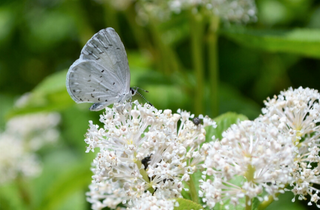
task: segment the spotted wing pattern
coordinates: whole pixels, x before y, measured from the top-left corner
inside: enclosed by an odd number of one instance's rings
[[[82,50],[81,53],[80,59],[87,60],[92,60],[111,71],[115,72],[115,73],[121,80],[123,87],[125,86],[124,90],[128,91],[130,87],[130,73],[127,56],[124,46],[119,36],[113,28],[107,28],[101,30],[92,37],[86,44]]]
[[[130,86],[130,74],[127,57],[124,47],[117,33],[112,28],[108,28],[99,31],[85,45],[81,52],[80,58],[73,63],[67,74],[67,80],[66,82],[67,90],[73,100],[78,103],[95,103],[90,109],[94,111],[98,111],[111,104],[116,102],[120,102],[128,97]]]

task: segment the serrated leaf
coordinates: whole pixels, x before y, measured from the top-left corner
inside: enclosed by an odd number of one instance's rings
[[[280,30],[256,29],[249,29],[241,27],[242,28],[234,28],[224,29],[220,31],[221,34],[244,46],[249,47],[255,48],[271,52],[275,52],[294,53],[310,57],[320,58],[320,30],[316,29],[302,29]]]
[[[205,209],[202,206],[190,200],[185,199],[181,198],[177,198],[179,199],[176,199],[179,204],[179,206],[174,208],[174,210],[196,210]]]
[[[221,115],[215,118],[214,120],[217,124],[217,127],[215,128],[211,127],[207,127],[206,130],[207,131],[206,138],[206,142],[208,142],[212,140],[211,137],[214,136],[215,136],[215,138],[221,139],[222,137],[222,133],[230,127],[231,125],[244,120],[248,120],[248,118],[244,115],[231,112],[227,112],[227,113]]]

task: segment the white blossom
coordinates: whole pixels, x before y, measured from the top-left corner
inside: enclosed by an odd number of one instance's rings
[[[290,185],[293,187],[292,192],[297,195],[299,200],[305,200],[307,195],[311,195],[311,200],[309,204],[314,203],[319,207],[320,207],[318,200],[320,189],[315,187],[314,184],[320,184],[319,164],[320,160],[319,154],[320,130],[319,124],[320,120],[320,107],[319,105],[320,95],[317,90],[301,87],[297,89],[290,88],[271,99],[268,98],[265,102],[266,107],[262,109],[263,114],[261,119],[276,126],[281,131],[282,135],[291,135],[293,138],[293,143],[297,149],[295,155],[294,168],[291,175],[293,179]]]
[[[257,17],[256,16],[257,11],[256,6],[254,0],[139,0],[141,1],[133,0],[119,0],[115,1],[97,0],[97,1],[110,4],[114,9],[122,11],[127,9],[131,5],[135,8],[139,18],[144,21],[148,21],[148,16],[151,15],[161,20],[168,20],[171,14],[177,14],[183,12],[181,11],[190,10],[195,13],[198,13],[199,11],[203,11],[209,14],[217,16],[226,21],[238,22],[242,22],[246,23],[252,21],[256,21]]]
[[[0,183],[3,183],[11,181],[19,175],[29,177],[37,176],[41,171],[40,163],[35,152],[41,148],[45,144],[56,141],[59,137],[59,133],[56,127],[60,120],[60,115],[56,113],[39,113],[35,114],[29,114],[12,118],[6,123],[5,130],[0,133]]]
[[[199,169],[201,161],[204,161],[205,156],[198,155],[199,151],[203,151],[200,146],[205,140],[205,126],[216,126],[214,122],[207,117],[203,117],[203,124],[196,125],[189,119],[194,117],[187,112],[181,111],[174,115],[171,110],[159,110],[147,104],[141,105],[136,101],[132,103],[116,104],[111,108],[106,108],[106,113],[100,116],[100,120],[103,124],[102,128],[90,122],[89,128],[85,141],[88,145],[87,152],[96,150],[94,149],[99,147],[99,151],[93,162],[93,182],[90,187],[90,192],[87,193],[88,201],[92,203],[92,209],[100,209],[104,207],[110,207],[112,208],[121,203],[131,208],[134,203],[138,203],[141,198],[145,197],[148,191],[158,198],[150,198],[150,202],[156,205],[163,202],[162,200],[181,197],[181,192],[184,186],[183,182],[188,180],[190,175]],[[170,202],[162,205],[171,205]]]
[[[202,11],[220,17],[222,20],[236,22],[242,22],[246,23],[252,21],[256,21],[256,8],[254,0],[164,0],[145,0],[140,2],[141,5],[138,5],[138,14],[145,11],[148,13],[160,18],[161,19],[165,19],[169,17],[171,13],[179,13],[185,10],[190,10],[195,13]]]
[[[292,164],[294,156],[294,148],[290,136],[280,135],[276,127],[271,124],[266,124],[258,120],[254,121],[243,121],[237,124],[232,125],[228,130],[223,133],[223,137],[221,141],[216,141],[208,143],[209,151],[204,166],[207,170],[203,172],[203,179],[200,186],[201,190],[200,195],[209,207],[213,208],[217,203],[228,206],[227,203],[236,206],[245,203],[240,201],[246,197],[250,199],[257,198],[261,201],[264,200],[264,193],[273,196],[277,193],[282,192],[284,186],[291,178],[290,176],[291,168],[287,166]]]
[[[138,199],[130,206],[133,206],[126,209],[131,210],[173,210],[175,206],[179,206],[177,202],[173,199],[167,199],[161,198],[159,195],[155,196],[154,196],[149,192],[142,194],[140,198]]]

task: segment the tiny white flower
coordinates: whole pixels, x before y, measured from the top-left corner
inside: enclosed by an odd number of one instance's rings
[[[246,196],[251,199],[256,198],[263,200],[263,192],[273,196],[280,191],[284,184],[290,180],[290,170],[287,166],[293,162],[294,150],[290,136],[274,135],[270,135],[270,131],[275,132],[276,127],[270,124],[266,124],[258,120],[254,121],[243,121],[238,124],[232,125],[228,130],[223,133],[223,137],[221,141],[211,142],[207,145],[211,146],[208,152],[209,154],[205,161],[204,166],[207,170],[203,172],[203,179],[201,182],[202,197],[210,208],[214,207],[216,203],[224,204],[228,201],[235,206],[241,204],[240,200]]]
[[[200,11],[204,11],[207,13],[217,16],[226,21],[244,22],[245,23],[251,21],[256,21],[256,8],[254,0],[151,0],[143,0],[145,1],[140,1],[137,8],[141,8],[138,10],[138,14],[143,13],[147,10],[149,14],[151,14],[160,19],[166,19],[170,16],[170,12],[175,13],[179,13],[185,10],[191,10],[195,13],[198,13]],[[145,14],[141,14],[141,16],[145,17]]]
[[[44,145],[55,141],[59,138],[59,133],[56,127],[60,120],[60,115],[57,113],[38,113],[36,114],[29,114],[12,118],[6,123],[5,130],[0,133],[0,184],[11,181],[19,175],[27,177],[36,177],[41,171],[41,167],[37,155],[34,153]]]
[[[139,199],[132,203],[129,208],[126,209],[131,210],[173,210],[176,205],[176,201],[173,199],[169,199],[161,198],[161,195],[154,196],[149,192],[145,192],[147,193],[142,194]]]
[[[166,199],[173,199],[181,196],[181,192],[184,186],[183,181],[188,181],[191,174],[201,167],[200,163],[204,160],[204,156],[199,155],[199,151],[203,151],[200,146],[205,140],[205,135],[204,124],[195,125],[190,119],[191,114],[180,110],[177,114],[173,114],[171,110],[167,110],[161,111],[147,104],[141,105],[136,101],[132,103],[115,104],[113,108],[106,108],[106,113],[100,116],[100,120],[103,124],[102,128],[89,121],[89,127],[85,141],[88,145],[87,151],[94,151],[95,147],[100,150],[93,162],[93,182],[89,193],[87,193],[88,201],[92,203],[92,208],[97,209],[104,207],[113,207],[120,203],[127,203],[127,207],[131,207],[146,195],[145,192],[149,192],[156,197],[154,202],[156,206]],[[216,126],[214,122],[207,117],[203,117],[207,125]],[[114,191],[122,192],[116,201],[110,193]]]
[[[263,114],[261,119],[278,127],[282,134],[292,136],[294,145],[296,146],[295,159],[291,175],[293,179],[290,185],[293,187],[292,192],[299,197],[297,199],[307,199],[306,195],[311,195],[311,201],[320,207],[318,200],[320,189],[312,185],[320,183],[319,165],[320,159],[319,153],[320,139],[320,128],[319,124],[320,120],[320,107],[319,103],[320,99],[320,95],[317,90],[299,87],[298,89],[294,89],[290,88],[271,99],[268,98],[265,102],[266,107],[262,109]]]

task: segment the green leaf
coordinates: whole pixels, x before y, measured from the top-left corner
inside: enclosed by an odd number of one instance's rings
[[[176,199],[179,204],[179,206],[174,208],[174,210],[199,210],[204,208],[200,205],[190,200],[188,200],[181,198],[177,198],[179,199]]]
[[[217,203],[214,208],[214,210],[226,210],[224,209],[233,210],[243,210],[246,208],[242,206],[246,205],[245,204],[245,198],[242,198],[238,200],[239,202],[240,203],[236,206],[235,206],[231,204],[230,203],[230,199],[224,202],[224,204],[221,204]]]
[[[293,192],[287,192],[283,194],[281,194],[278,196],[278,200],[273,201],[267,208],[260,208],[258,209],[274,210],[272,209],[290,210],[304,210],[307,208],[303,207],[303,206],[301,202],[292,202],[292,200],[294,196],[292,193]]]
[[[305,56],[311,57],[320,58],[320,30],[316,29],[304,29],[280,30],[257,29],[253,29],[241,28],[236,27],[234,28],[224,29],[220,31],[221,34],[244,46],[249,47],[260,49],[265,51],[274,52],[296,53]]]
[[[90,164],[92,160],[91,154],[86,157],[81,159],[77,156],[73,154],[66,150],[60,149],[60,151],[56,151],[49,155],[44,162],[45,167],[42,176],[35,180],[34,185],[34,195],[37,195],[37,199],[36,204],[34,209],[45,209],[49,210],[54,209],[58,209],[66,205],[67,200],[68,201],[75,196],[80,193],[82,194],[84,199],[85,194],[84,190],[87,189],[91,179],[92,173],[90,170]],[[79,200],[75,198],[75,203],[79,204]]]
[[[61,110],[73,104],[74,103],[67,92],[65,83],[66,79],[66,75],[67,71],[61,71],[56,73],[49,76],[45,79],[26,97],[26,101],[24,102],[23,106],[15,107],[8,113],[7,117],[12,117],[18,115],[29,113],[39,112],[44,111],[56,111]]]
[[[5,117],[7,112],[12,109],[12,107],[14,103],[14,97],[12,96],[0,94],[1,107],[0,112],[0,130],[4,130],[5,124],[6,124]]]
[[[28,204],[24,203],[22,198],[21,197],[22,195],[20,190],[19,192],[19,187],[17,184],[17,182],[11,182],[13,183],[5,184],[2,183],[1,187],[0,185],[0,209],[13,210],[24,210],[28,209]]]
[[[248,118],[244,115],[231,112],[229,112],[219,116],[214,119],[217,124],[217,128],[208,127],[207,129],[206,142],[208,142],[212,140],[211,137],[214,136],[219,139],[223,138],[222,137],[222,133],[230,127],[231,125],[244,120],[248,120]]]
[[[219,94],[219,109],[220,113],[234,112],[237,113],[242,114],[246,116],[250,119],[254,119],[260,115],[261,111],[261,106],[251,99],[245,96],[238,90],[234,87],[231,86],[224,83],[220,83]]]

